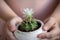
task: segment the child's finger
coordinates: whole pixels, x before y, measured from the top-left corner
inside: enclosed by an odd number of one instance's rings
[[[23,20],[19,18],[15,18],[11,20],[8,24],[9,27],[7,27],[11,30],[10,31],[14,32],[16,28],[16,24],[19,23],[23,22],[21,21]]]
[[[10,30],[9,32],[9,28],[8,30],[7,25],[4,30],[5,34],[4,32],[5,35],[4,36],[6,40],[18,40],[16,38]]]
[[[45,38],[50,39],[51,38],[51,34],[49,33],[42,33],[38,35],[38,38],[45,39]]]
[[[58,25],[53,25],[56,27],[52,30],[50,31],[52,32],[43,33],[38,35],[39,38],[45,39],[45,38],[49,39],[54,37],[58,35],[59,35],[59,29]]]
[[[60,34],[59,36],[54,37],[50,40],[60,40]]]
[[[48,30],[55,24],[54,18],[50,18],[48,22],[44,25],[43,30],[47,31]]]

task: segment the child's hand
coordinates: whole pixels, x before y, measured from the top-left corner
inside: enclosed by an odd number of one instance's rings
[[[15,36],[14,37],[14,32],[16,28],[16,24],[19,23],[23,22],[22,21],[22,19],[18,17],[16,17],[10,20],[6,21],[6,28],[5,26],[4,30],[5,28],[4,33],[6,40],[17,40]]]
[[[45,31],[49,31],[45,33],[43,33],[38,35],[38,38],[41,38],[43,40],[58,40],[59,39],[60,40],[60,29],[59,24],[57,20],[54,18],[52,16],[44,26],[43,28]]]
[[[9,30],[13,32],[14,32],[16,28],[16,24],[23,22],[22,21],[22,19],[18,17],[16,17],[12,19],[7,21],[6,23]]]

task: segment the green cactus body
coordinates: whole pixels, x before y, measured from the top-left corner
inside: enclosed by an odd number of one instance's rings
[[[27,10],[28,12],[24,12],[27,13],[26,16],[26,20],[23,21],[21,25],[22,27],[25,31],[29,31],[34,30],[37,26],[37,22],[34,18],[33,20],[33,14],[32,16],[33,12],[31,9],[29,12],[28,10],[27,8]],[[25,11],[26,11],[26,10],[25,10]]]

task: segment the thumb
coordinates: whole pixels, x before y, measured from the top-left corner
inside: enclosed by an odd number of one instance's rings
[[[17,23],[21,23],[22,21],[22,19],[20,18],[15,18],[11,20],[8,25],[10,26],[7,28],[11,29],[9,30],[13,32],[16,30],[16,25]]]
[[[48,38],[49,39],[54,37],[59,36],[59,29],[60,31],[59,26],[60,25],[56,24],[53,26],[55,27],[52,31],[44,33],[39,34],[38,37],[38,38],[42,38],[43,39]]]
[[[43,28],[43,30],[47,31],[48,30],[55,24],[54,18],[51,17],[46,23]]]

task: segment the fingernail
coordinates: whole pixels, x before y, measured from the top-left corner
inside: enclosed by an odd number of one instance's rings
[[[41,35],[36,36],[39,38],[41,38]]]
[[[47,31],[47,27],[43,27],[43,30],[46,31]]]
[[[11,32],[14,32],[15,30],[16,29],[11,29]]]
[[[11,27],[11,32],[14,32],[16,28],[15,27]]]
[[[37,37],[43,39],[46,37],[44,36],[46,35],[42,34]]]

